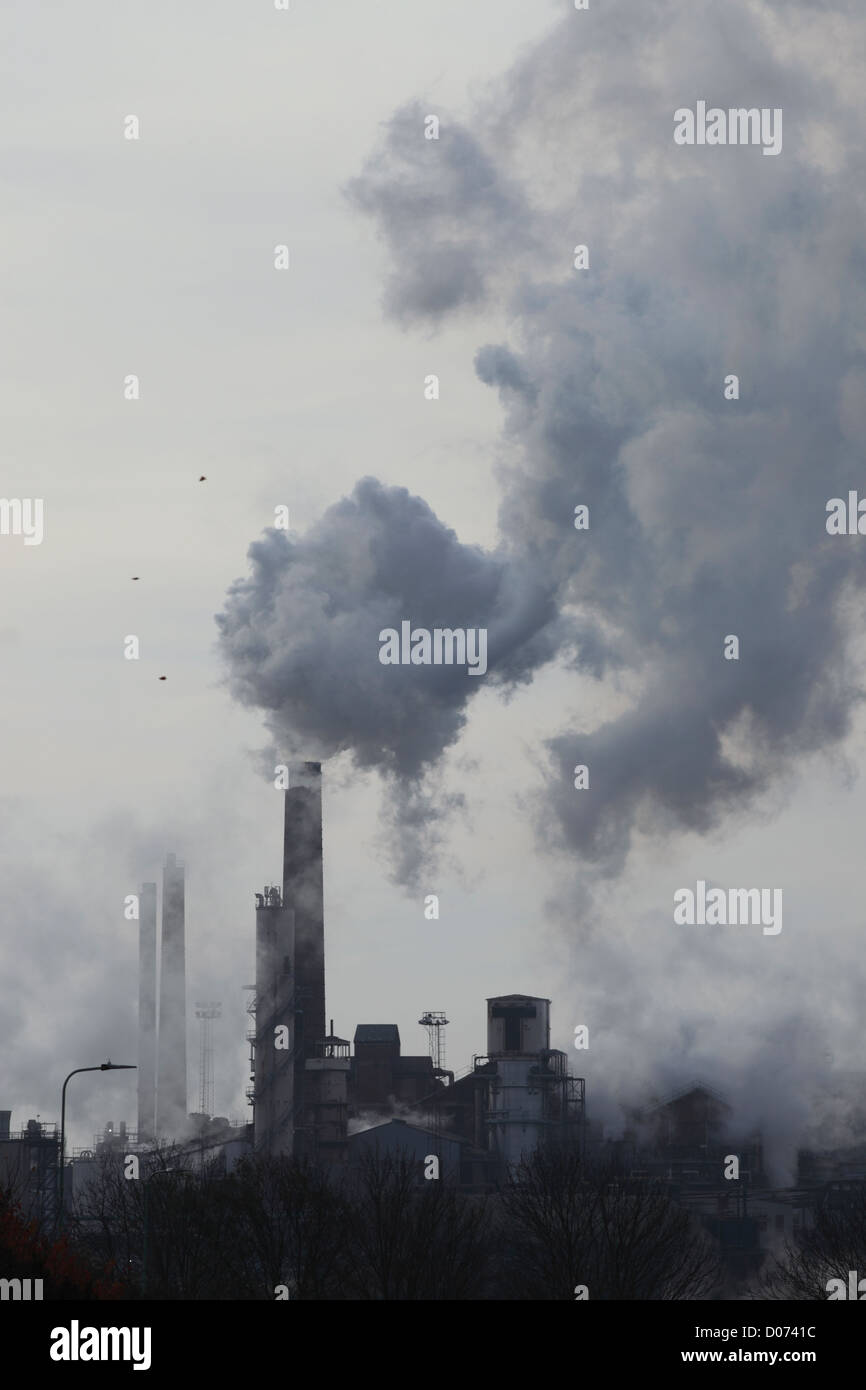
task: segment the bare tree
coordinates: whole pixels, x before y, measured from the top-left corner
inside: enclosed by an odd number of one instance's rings
[[[85,1260],[65,1235],[49,1235],[39,1228],[39,1223],[28,1216],[19,1199],[19,1191],[15,1183],[5,1183],[0,1189],[0,1266],[6,1279],[39,1279],[44,1282],[44,1301],[114,1299],[123,1297],[123,1288],[113,1275],[112,1268]]]
[[[109,1262],[126,1284],[128,1295],[164,1299],[220,1298],[234,1296],[225,1271],[230,1242],[223,1215],[225,1178],[216,1162],[191,1171],[181,1166],[181,1153],[173,1146],[162,1146],[140,1158],[140,1176],[130,1177],[122,1153],[104,1153],[86,1182],[67,1225],[78,1248],[95,1259]]]
[[[403,1153],[381,1155],[377,1153],[365,1155],[358,1168],[352,1199],[350,1297],[379,1300],[456,1300],[482,1297],[486,1284],[489,1246],[487,1212],[483,1199],[468,1197],[444,1181],[432,1180],[418,1184],[418,1159]]]
[[[785,1244],[782,1254],[775,1257],[766,1269],[756,1292],[757,1297],[765,1299],[824,1301],[829,1297],[828,1283],[834,1279],[842,1281],[847,1293],[850,1273],[855,1271],[859,1277],[866,1277],[866,1185],[843,1194],[830,1194],[815,1208],[813,1225]]]
[[[346,1202],[327,1173],[304,1161],[286,1157],[272,1158],[257,1156],[243,1160],[228,1181],[226,1211],[236,1236],[234,1260],[231,1264],[238,1287],[237,1297],[274,1299],[277,1286],[286,1286],[291,1299],[320,1300],[343,1297],[346,1274]]]
[[[705,1298],[719,1285],[719,1259],[707,1235],[695,1226],[689,1213],[673,1203],[659,1185],[627,1180],[613,1168],[589,1169],[577,1153],[541,1147],[513,1172],[500,1196],[506,1220],[499,1228],[505,1296],[538,1299],[575,1299],[578,1286],[584,1286],[592,1300],[679,1300]]]

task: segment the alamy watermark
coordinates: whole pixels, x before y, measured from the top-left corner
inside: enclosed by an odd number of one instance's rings
[[[382,629],[379,634],[379,660],[382,664],[421,665],[468,665],[468,675],[481,676],[487,671],[487,629],[440,629],[413,628],[410,621],[403,619],[399,635],[395,628]]]
[[[825,526],[827,533],[831,535],[866,535],[866,498],[860,499],[856,490],[849,490],[847,500],[840,498],[830,498],[826,504],[827,516]]]
[[[866,1301],[866,1278],[858,1278],[858,1271],[848,1271],[848,1279],[847,1288],[844,1280],[840,1278],[834,1278],[829,1280],[826,1285],[828,1296],[828,1301],[849,1300],[856,1301]]]
[[[679,145],[763,145],[762,155],[776,156],[782,151],[782,128],[783,112],[781,108],[708,108],[705,101],[698,99],[694,113],[690,108],[678,108],[674,114],[675,125],[673,139]]]
[[[41,1301],[43,1297],[43,1279],[17,1278],[10,1279],[0,1278],[0,1301]]]
[[[0,497],[0,535],[24,536],[24,545],[38,545],[42,543],[44,532],[44,503],[42,498],[9,499]]]
[[[705,880],[697,880],[696,891],[686,888],[677,889],[674,894],[674,923],[685,925],[762,925],[764,935],[778,935],[782,929],[782,889],[707,889]]]
[[[134,1371],[149,1370],[151,1363],[151,1327],[140,1327],[80,1326],[78,1319],[72,1319],[69,1327],[57,1326],[51,1332],[50,1358],[55,1361],[132,1361]]]

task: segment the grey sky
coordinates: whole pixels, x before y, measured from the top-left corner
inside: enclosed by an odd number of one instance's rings
[[[656,4],[650,34],[637,1],[578,13],[564,3],[295,3],[287,16],[259,5],[90,4],[74,12],[8,5],[4,46],[4,495],[45,497],[45,543],[0,538],[4,893],[0,1012],[12,1035],[0,1105],[54,1119],[66,1066],[134,1059],[135,936],[121,903],[173,848],[188,862],[188,996],[223,999],[217,1034],[216,1108],[244,1117],[243,985],[252,972],[252,890],[279,876],[280,800],[260,772],[270,736],[260,713],[231,700],[213,618],[280,502],[307,546],[366,475],[423,500],[479,574],[507,565],[513,601],[556,593],[559,662],[550,663],[548,610],[538,651],[516,651],[508,701],[494,670],[467,704],[443,705],[434,782],[396,790],[351,761],[356,729],[316,728],[297,703],[294,722],[340,755],[325,768],[327,1009],[344,1035],[362,1021],[398,1021],[406,1050],[422,1050],[421,1010],[447,1009],[449,1064],[460,1069],[484,1046],[483,997],[517,989],[551,996],[556,1045],[590,1024],[589,1095],[707,1075],[789,1137],[809,1122],[793,1085],[767,1110],[784,1068],[815,1080],[856,1067],[862,985],[856,836],[864,790],[850,776],[862,747],[859,540],[823,534],[824,501],[857,485],[863,418],[862,152],[853,76],[865,26],[848,5]],[[777,939],[673,928],[672,891],[696,880],[785,889],[785,928]],[[784,152],[674,147],[673,109],[697,101],[784,108]],[[387,809],[427,793],[439,810],[440,865],[410,893],[390,879],[418,862]],[[134,1082],[81,1081],[75,1143],[109,1117],[134,1119]],[[292,633],[312,650],[327,637],[303,589],[289,583]],[[362,698],[380,743],[401,720],[371,689]],[[574,793],[566,772],[578,760],[592,764],[592,792]],[[567,518],[584,494],[596,504],[587,538]],[[742,634],[740,666],[721,661],[723,633]],[[441,141],[425,143],[417,116],[440,114]],[[422,892],[442,894],[441,921],[423,920]],[[721,380],[740,373],[742,401],[723,402]],[[274,243],[290,245],[291,271],[272,270]],[[591,271],[570,268],[575,243],[590,245]],[[142,661],[122,660],[125,634],[140,635]],[[141,375],[141,401],[122,400],[126,373]],[[122,140],[126,114],[140,116],[141,141]],[[441,400],[423,398],[427,373],[440,375]]]

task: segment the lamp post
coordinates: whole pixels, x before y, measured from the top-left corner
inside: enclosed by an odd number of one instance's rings
[[[113,1064],[109,1059],[106,1063],[93,1067],[78,1068],[69,1073],[64,1081],[62,1089],[61,1118],[61,1140],[58,1209],[57,1220],[60,1227],[63,1222],[64,1181],[65,1173],[65,1122],[66,1088],[71,1077],[82,1072],[99,1071],[105,1071],[117,1069],[138,1069],[132,1064]]]

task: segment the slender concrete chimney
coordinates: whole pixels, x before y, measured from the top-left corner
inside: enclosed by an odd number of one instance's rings
[[[160,988],[157,1099],[157,1130],[160,1135],[171,1138],[180,1137],[187,1127],[186,1006],[185,987],[185,890],[183,865],[176,862],[174,854],[168,854],[163,874],[162,925],[160,967]]]
[[[254,1091],[254,1133],[256,1150],[271,1155],[292,1155],[295,1121],[294,1083],[295,1053],[294,978],[292,964],[294,953],[293,913],[281,905],[279,888],[266,888],[262,894],[257,894],[256,927],[256,1013]]]
[[[138,1141],[148,1141],[154,1138],[156,1130],[156,1077],[157,1055],[156,1006],[156,893],[156,883],[146,883],[141,886],[140,899],[139,955],[139,1025],[138,1050]]]
[[[325,1010],[321,763],[307,762],[289,769],[289,787],[285,793],[283,905],[294,912],[295,936],[295,992],[297,1051],[300,1060],[315,1056],[315,1044],[326,1037]]]
[[[326,1033],[325,1014],[321,765],[313,761],[289,768],[289,787],[285,793],[285,811],[283,903],[294,919],[294,998],[295,1020],[294,1083],[294,1127],[293,1152],[296,1157],[315,1159],[317,1150],[319,1079],[306,1065],[315,1059]]]

